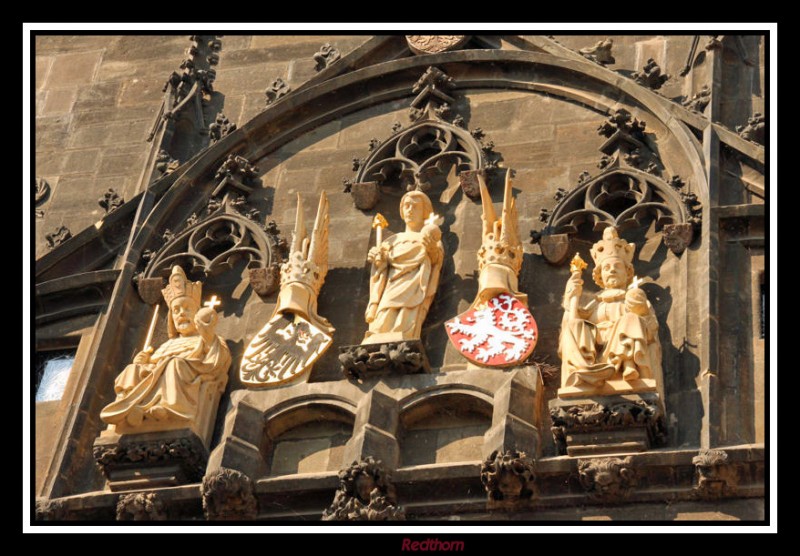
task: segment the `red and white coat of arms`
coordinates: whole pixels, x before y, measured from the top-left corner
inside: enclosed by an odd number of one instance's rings
[[[469,360],[480,365],[500,367],[518,364],[527,359],[533,351],[538,338],[538,328],[532,315],[525,305],[508,293],[502,293],[490,299],[485,304],[469,310],[446,323],[446,330],[453,345]]]

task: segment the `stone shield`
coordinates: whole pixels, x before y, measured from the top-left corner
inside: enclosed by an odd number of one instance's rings
[[[501,293],[490,299],[485,303],[469,310],[446,323],[447,332],[451,342],[462,355],[474,363],[490,367],[503,367],[521,364],[531,355],[538,339],[538,327],[529,309],[509,293]]]

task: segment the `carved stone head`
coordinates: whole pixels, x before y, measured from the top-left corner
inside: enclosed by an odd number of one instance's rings
[[[481,480],[492,502],[500,500],[510,501],[533,497],[533,483],[535,479],[533,461],[528,458],[525,453],[511,450],[502,453],[496,450],[483,463],[481,473]]]
[[[630,282],[634,275],[634,269],[632,263],[635,245],[619,237],[616,228],[609,226],[603,230],[603,239],[595,243],[590,252],[595,264],[592,274],[595,283],[604,288],[615,288],[624,289]]]
[[[421,191],[411,191],[402,196],[400,202],[399,211],[401,216],[409,229],[415,231],[419,231],[433,211],[432,203],[429,197]]]
[[[586,491],[595,496],[609,498],[625,496],[633,485],[635,481],[635,472],[632,467],[631,457],[623,458],[604,458],[579,461],[578,468],[580,481]]]

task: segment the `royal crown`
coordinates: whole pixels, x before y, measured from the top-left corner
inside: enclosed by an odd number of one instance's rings
[[[523,249],[520,244],[512,245],[503,239],[502,232],[500,239],[496,238],[494,233],[490,233],[485,236],[480,249],[477,254],[479,265],[479,271],[490,264],[502,265],[508,267],[517,275],[521,269],[523,258]]]
[[[162,295],[169,306],[174,299],[182,297],[188,297],[194,300],[199,308],[202,296],[202,282],[192,282],[188,280],[186,274],[180,266],[174,265],[169,279],[167,287],[162,289]]]
[[[325,278],[319,270],[317,264],[313,261],[305,259],[301,251],[293,251],[289,256],[287,261],[281,265],[280,279],[282,288],[291,283],[298,282],[308,286],[317,295],[318,295]]]
[[[627,265],[631,265],[635,249],[635,244],[630,243],[623,239],[619,238],[618,233],[616,228],[610,226],[604,229],[602,239],[593,245],[590,252],[596,266],[600,266],[605,259],[612,257],[617,257],[624,261]]]

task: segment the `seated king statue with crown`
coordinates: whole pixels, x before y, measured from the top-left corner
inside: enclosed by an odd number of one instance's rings
[[[661,348],[658,336],[658,323],[652,306],[635,278],[632,262],[635,246],[620,237],[615,227],[606,227],[601,240],[594,244],[590,252],[595,264],[592,274],[595,283],[603,289],[585,306],[580,305],[583,283],[581,272],[587,266],[577,254],[573,260],[564,298],[564,314],[559,342],[559,355],[562,359],[561,388],[558,392],[559,397],[657,391],[657,386],[661,384]]]
[[[161,291],[169,309],[167,319],[169,339],[154,351],[151,346],[139,353],[114,381],[116,399],[102,410],[100,418],[119,434],[138,433],[190,428],[208,444],[219,399],[227,383],[227,372],[231,363],[230,351],[224,339],[214,333],[219,317],[212,307],[201,307],[202,282],[190,282],[181,267],[176,265],[173,269],[167,287]]]

